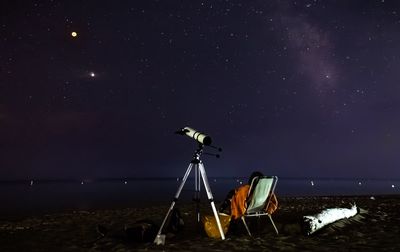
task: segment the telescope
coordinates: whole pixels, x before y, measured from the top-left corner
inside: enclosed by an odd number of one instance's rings
[[[201,132],[189,127],[185,127],[175,132],[176,134],[185,135],[196,140],[197,141],[201,144],[208,146],[209,145],[213,142],[212,141],[211,137]]]
[[[214,202],[213,197],[206,173],[204,165],[200,158],[203,153],[203,150],[204,145],[209,146],[212,141],[211,137],[190,127],[185,127],[175,132],[176,134],[185,135],[196,140],[200,144],[194,155],[188,167],[180,185],[177,191],[169,209],[164,219],[154,240],[154,243],[158,245],[165,243],[165,239],[166,235],[162,234],[163,228],[175,205],[180,195],[188,177],[191,171],[194,170],[195,174],[194,178],[195,184],[195,192],[194,199],[196,202],[196,208],[197,222],[200,223],[200,188],[201,180],[203,180],[204,186],[206,190],[207,196],[211,206],[222,241],[225,237],[216,207]],[[210,146],[210,147],[218,149],[220,152],[223,149]],[[208,153],[204,153],[205,154],[213,155],[214,154]],[[220,155],[214,155],[218,158]]]

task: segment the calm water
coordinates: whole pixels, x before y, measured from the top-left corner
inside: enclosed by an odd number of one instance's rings
[[[179,178],[161,179],[137,179],[125,180],[121,179],[90,181],[28,181],[0,182],[0,197],[1,201],[0,212],[3,217],[44,213],[48,213],[67,210],[86,210],[104,208],[133,207],[160,202],[170,202],[174,196],[181,182]],[[290,179],[280,178],[277,185],[276,192],[277,196],[319,196],[342,195],[377,195],[400,194],[400,180],[368,180],[346,179]],[[247,183],[245,178],[209,178],[210,186],[216,201],[222,201],[229,190],[238,186],[242,183]],[[182,201],[189,201],[193,198],[194,180],[189,177],[179,198]],[[204,187],[202,187],[202,198],[206,199]]]

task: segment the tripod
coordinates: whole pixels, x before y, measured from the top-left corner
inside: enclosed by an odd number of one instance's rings
[[[193,167],[195,171],[195,190],[196,212],[197,222],[200,222],[200,209],[199,205],[200,199],[200,194],[201,180],[202,178],[205,187],[208,199],[210,201],[211,205],[217,224],[222,240],[226,239],[225,237],[214,202],[212,193],[208,181],[203,163],[200,159],[200,157],[203,152],[203,146],[204,145],[200,144],[198,149],[196,150],[192,160],[189,165],[178,189],[173,200],[169,209],[163,221],[155,239],[153,243],[160,244],[164,243],[165,236],[161,235],[164,226],[179,197],[181,192],[190,173]]]

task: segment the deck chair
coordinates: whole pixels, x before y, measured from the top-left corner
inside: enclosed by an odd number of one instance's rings
[[[273,176],[260,176],[253,178],[251,183],[246,202],[247,202],[247,206],[245,214],[241,218],[246,229],[249,235],[252,236],[248,226],[245,219],[248,217],[258,217],[267,215],[269,218],[274,228],[276,233],[279,234],[278,230],[270,214],[266,212],[266,208],[267,209],[270,202],[271,196],[275,189],[279,177]]]

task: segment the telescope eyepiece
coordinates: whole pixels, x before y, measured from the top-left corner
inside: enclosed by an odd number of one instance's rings
[[[190,132],[186,129],[183,128],[175,132],[175,134],[184,135],[188,132]]]

